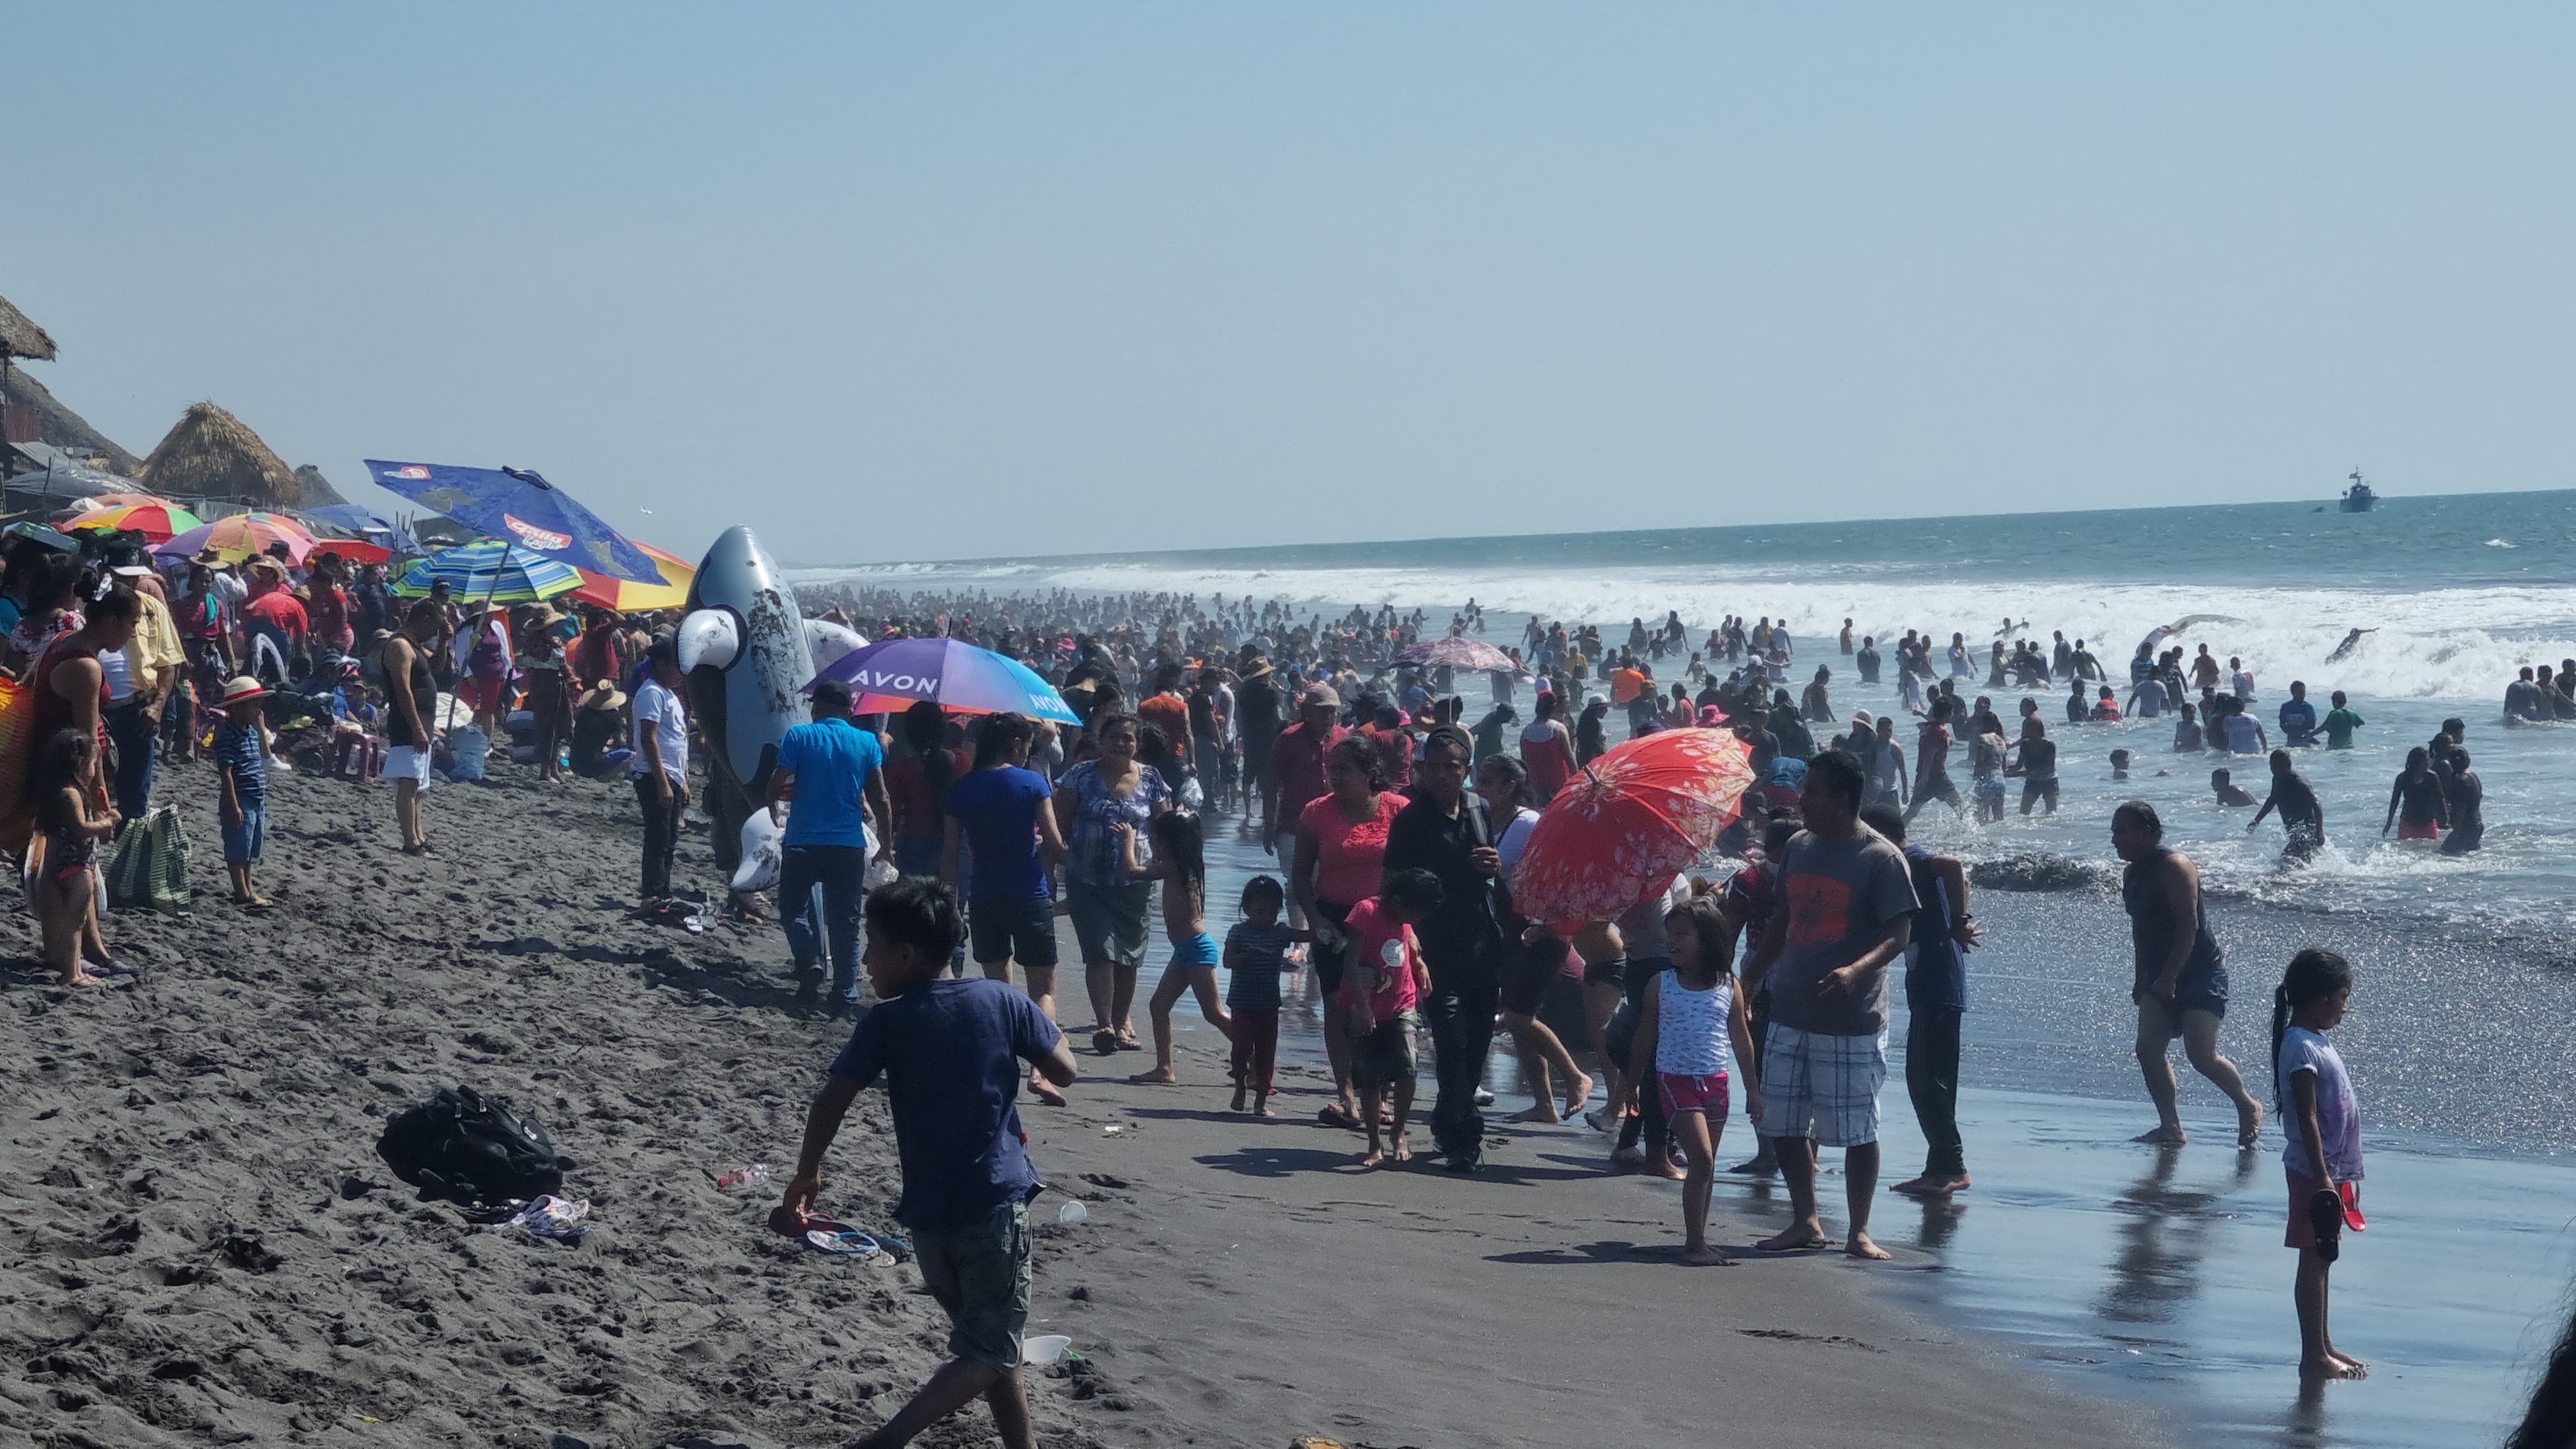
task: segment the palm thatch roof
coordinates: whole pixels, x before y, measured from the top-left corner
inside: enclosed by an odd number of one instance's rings
[[[303,501],[302,481],[250,428],[228,411],[210,401],[193,404],[145,460],[140,478],[147,488],[166,497],[234,499],[257,506],[299,507]]]
[[[0,297],[0,349],[10,357],[49,361],[57,357],[55,342],[42,328],[4,297]]]
[[[296,506],[309,509],[348,503],[314,464],[298,465],[294,471],[300,486],[300,499]]]
[[[9,369],[3,400],[21,409],[33,410],[39,421],[39,440],[82,458],[100,460],[107,469],[133,477],[142,461],[89,425],[81,416],[59,402],[33,375],[14,366]]]

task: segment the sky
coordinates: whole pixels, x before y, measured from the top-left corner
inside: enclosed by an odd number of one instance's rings
[[[2576,113],[2563,82],[2576,8],[2464,5],[655,5],[129,5],[20,6],[6,25],[16,81],[0,198],[0,286],[61,344],[37,377],[139,455],[195,400],[213,398],[356,500],[394,507],[364,480],[363,457],[536,468],[635,536],[693,556],[724,526],[748,523],[783,563],[811,564],[2329,497],[2356,464],[2388,495],[2576,487],[2564,423],[2576,380]]]

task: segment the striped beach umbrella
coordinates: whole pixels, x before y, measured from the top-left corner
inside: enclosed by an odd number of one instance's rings
[[[93,528],[140,533],[156,544],[167,542],[178,535],[203,526],[203,520],[179,505],[153,500],[146,502],[102,507],[76,516],[62,526],[65,532]]]
[[[569,592],[581,586],[580,572],[555,560],[510,547],[499,540],[485,540],[425,556],[411,566],[389,590],[404,597],[426,596],[437,582],[446,581],[455,597],[470,602],[488,599],[502,603],[533,602]]]

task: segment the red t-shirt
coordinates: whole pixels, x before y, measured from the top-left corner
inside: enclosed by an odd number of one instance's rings
[[[944,839],[944,822],[931,797],[922,762],[919,756],[908,756],[885,767],[884,773],[897,839]],[[961,747],[951,751],[952,765],[949,783],[962,779],[972,769],[972,755]]]
[[[1271,755],[1272,774],[1279,782],[1279,822],[1294,827],[1308,804],[1330,792],[1323,768],[1324,755],[1350,732],[1336,724],[1320,739],[1302,722],[1279,733]]]
[[[1372,726],[1362,730],[1376,752],[1382,773],[1394,789],[1401,790],[1409,787],[1412,753],[1410,736],[1400,728],[1384,728]]]
[[[1356,1006],[1365,985],[1372,1020],[1382,1022],[1402,1011],[1415,1009],[1419,1000],[1420,951],[1411,927],[1397,920],[1374,895],[1354,906],[1344,926],[1351,943],[1339,995],[1344,1007]]]
[[[1407,803],[1405,797],[1392,791],[1379,792],[1375,817],[1357,824],[1350,823],[1330,793],[1309,803],[1298,819],[1298,830],[1317,840],[1318,865],[1315,889],[1320,901],[1341,904],[1370,900],[1380,889],[1389,828],[1396,813]]]
[[[289,592],[279,588],[249,601],[243,608],[247,616],[278,628],[293,638],[300,638],[309,631],[308,616],[303,604]]]

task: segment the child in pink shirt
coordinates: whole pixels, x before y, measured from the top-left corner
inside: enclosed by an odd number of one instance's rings
[[[1369,1141],[1360,1167],[1374,1168],[1389,1158],[1380,1141],[1382,1103],[1392,1087],[1392,1160],[1401,1164],[1411,1158],[1406,1125],[1418,1070],[1413,1043],[1419,1001],[1430,989],[1429,975],[1411,928],[1439,908],[1443,893],[1439,878],[1427,870],[1394,871],[1376,896],[1354,905],[1343,929],[1349,943],[1340,994],[1351,1036],[1350,1064],[1353,1083],[1358,1088]]]

